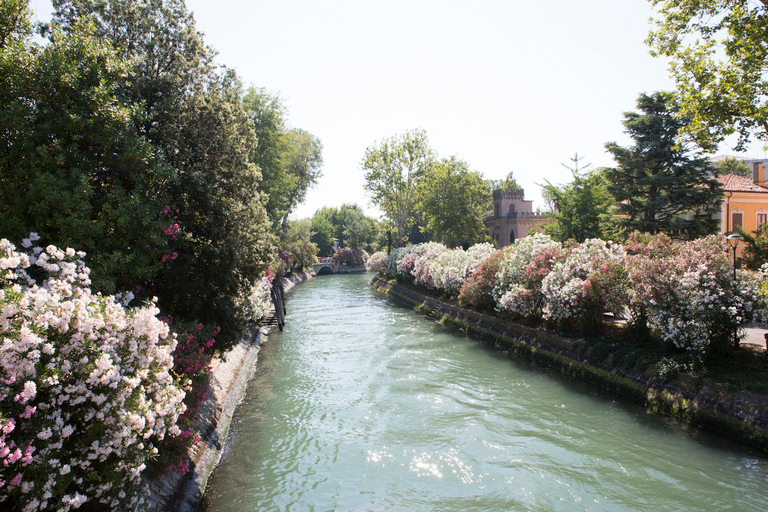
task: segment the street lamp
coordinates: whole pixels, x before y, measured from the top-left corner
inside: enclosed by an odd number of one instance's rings
[[[732,247],[733,251],[733,270],[734,286],[736,283],[736,252],[739,241],[743,239],[741,235],[737,233],[732,233],[726,237],[730,246]],[[737,350],[739,348],[738,331],[738,325],[734,329],[734,346]]]
[[[740,234],[732,233],[726,237],[730,246],[732,247],[733,251],[733,263],[734,281],[736,278],[736,252],[738,244],[743,238]]]

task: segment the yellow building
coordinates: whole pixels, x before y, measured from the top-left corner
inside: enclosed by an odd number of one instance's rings
[[[753,174],[751,179],[746,177],[730,174],[721,176],[717,178],[722,184],[724,193],[723,200],[719,217],[720,221],[720,233],[727,234],[735,231],[740,227],[751,234],[768,221],[768,183],[766,183],[766,176],[765,161],[747,161],[752,164]]]

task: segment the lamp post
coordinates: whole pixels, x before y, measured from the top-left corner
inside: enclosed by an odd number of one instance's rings
[[[743,239],[741,235],[737,233],[732,233],[726,237],[730,246],[732,247],[733,251],[733,272],[734,286],[736,283],[736,252],[739,241]],[[739,348],[738,333],[738,325],[734,329],[734,346],[737,350]]]

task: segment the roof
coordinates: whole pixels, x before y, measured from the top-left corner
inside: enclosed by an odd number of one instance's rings
[[[747,192],[764,193],[768,194],[768,187],[755,184],[751,178],[741,176],[732,174],[725,175],[719,176],[716,178],[722,185],[725,192]]]

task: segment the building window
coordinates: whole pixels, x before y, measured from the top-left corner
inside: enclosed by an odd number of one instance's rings
[[[514,230],[510,230],[510,244],[513,244],[515,241],[515,234]]]
[[[514,213],[516,211],[515,206],[514,204],[510,203],[508,209],[508,213]]]
[[[494,203],[494,217],[498,218],[500,215],[500,208],[498,203]]]
[[[743,213],[739,213],[736,212],[732,213],[732,224],[731,231],[737,231],[738,229],[739,228],[743,226]]]
[[[757,213],[757,229],[759,229],[765,224],[768,222],[768,213]]]

